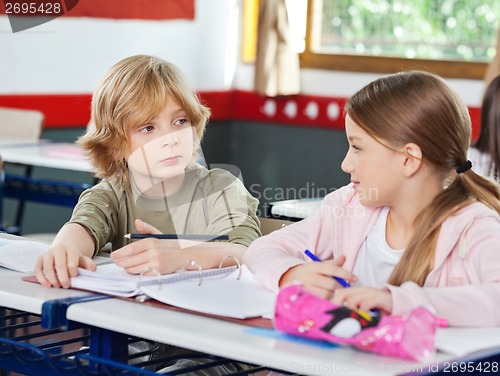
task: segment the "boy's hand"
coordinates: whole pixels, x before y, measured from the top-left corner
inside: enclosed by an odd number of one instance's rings
[[[48,251],[41,255],[38,259],[35,266],[35,275],[39,283],[47,287],[57,287],[70,288],[70,278],[77,276],[79,267],[93,271],[96,269],[96,265],[90,257],[84,256],[76,252],[72,252],[64,246],[61,245],[53,247]]]
[[[178,269],[172,269],[172,263],[169,256],[174,252],[179,250],[179,240],[162,240],[150,238],[137,241],[127,245],[111,253],[111,259],[115,260],[117,265],[124,268],[129,274],[139,274],[145,272],[149,275],[148,269],[153,269],[162,274],[170,273]],[[135,225],[138,231],[142,234],[160,234],[163,233],[153,226],[141,220],[135,219]]]
[[[115,261],[118,266],[123,267],[129,274],[142,274],[140,273],[153,274],[152,270],[162,274],[168,274],[178,270],[182,264],[181,259],[182,252],[179,240],[174,240],[146,238],[131,243],[111,253],[110,258]],[[189,242],[186,239],[181,242]]]
[[[139,219],[136,219],[134,223],[138,231],[142,234],[160,234],[163,232],[161,232],[153,226]]]
[[[357,277],[341,267],[345,261],[345,256],[341,256],[334,260],[329,260],[321,262],[310,262],[293,267],[284,273],[280,280],[279,285],[281,287],[287,284],[301,282],[307,290],[320,297],[326,299],[331,299],[335,290],[339,289],[344,290],[333,278],[333,276],[339,277],[350,282],[357,282]]]

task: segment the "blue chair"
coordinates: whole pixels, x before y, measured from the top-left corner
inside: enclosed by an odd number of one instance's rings
[[[4,198],[16,199],[23,203],[29,201],[71,207],[75,206],[81,193],[92,186],[89,184],[68,182],[64,181],[37,179],[31,177],[5,173],[2,160],[0,156],[0,231],[6,232],[12,234],[21,235],[21,229],[23,218],[23,210],[19,211],[12,225],[5,225],[3,219],[3,202]]]

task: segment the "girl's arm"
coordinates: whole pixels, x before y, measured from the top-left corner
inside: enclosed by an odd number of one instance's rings
[[[498,220],[484,219],[475,220],[458,242],[453,251],[429,276],[423,288],[412,282],[407,282],[399,286],[388,286],[392,294],[393,302],[393,314],[401,315],[415,307],[422,305],[432,307],[437,315],[447,319],[451,326],[500,326],[500,320],[500,268],[500,254],[498,247],[500,240],[500,224]]]
[[[254,274],[256,278],[267,288],[274,291],[285,284],[292,282],[303,282],[311,292],[324,297],[331,294],[338,285],[332,281],[331,276],[335,275],[351,281],[356,279],[353,275],[341,268],[345,259],[339,257],[342,253],[337,251],[337,259],[333,262],[334,239],[337,221],[343,221],[342,214],[345,210],[336,210],[345,199],[346,188],[338,190],[325,197],[317,214],[304,220],[285,227],[255,241],[250,245],[244,257],[244,262]],[[325,261],[320,263],[312,263],[304,253],[307,248],[320,259]],[[318,279],[322,279],[318,286],[314,286],[313,281]]]
[[[87,229],[80,225],[75,223],[67,223],[61,229],[56,236],[49,250],[40,256],[36,263],[35,270],[35,274],[39,283],[48,287],[52,286],[70,288],[70,278],[76,276],[78,267],[80,267],[94,271],[96,267],[91,258],[94,252],[94,241]]]

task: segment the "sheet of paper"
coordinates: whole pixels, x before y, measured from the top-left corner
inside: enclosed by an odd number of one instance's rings
[[[46,243],[27,240],[15,240],[0,238],[0,266],[20,272],[29,274],[34,272],[36,261],[40,255],[49,249],[50,245]]]
[[[179,273],[174,273],[166,275],[135,275],[127,273],[122,267],[118,266],[113,262],[98,265],[96,271],[91,271],[79,268],[79,276],[71,278],[71,287],[76,288],[83,289],[101,293],[109,294],[118,296],[129,297],[142,293],[142,287],[149,285],[159,286],[174,283],[184,283],[184,281],[192,279],[194,283],[198,283],[200,274],[199,271],[183,271]],[[204,278],[210,278],[215,275],[226,275],[235,270],[235,266],[221,269],[212,269],[203,271]]]
[[[438,329],[436,340],[436,348],[440,351],[457,356],[462,356],[483,350],[500,347],[500,327],[487,327],[485,328],[444,328]]]
[[[254,280],[253,276],[246,266],[242,266],[241,277],[238,281],[239,270],[235,270],[231,275],[222,278],[204,279],[202,284],[198,285],[197,280],[186,281],[182,283],[167,284],[158,289],[158,286],[142,286],[142,291],[147,295],[159,301],[178,307],[208,314],[242,319],[254,317],[273,317],[275,294],[266,289]]]

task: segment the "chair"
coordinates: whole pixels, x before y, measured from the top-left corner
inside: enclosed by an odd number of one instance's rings
[[[0,137],[4,139],[10,138],[31,141],[39,140],[41,135],[44,121],[44,114],[38,110],[19,109],[0,107]],[[17,211],[15,217],[14,224],[5,229],[2,221],[0,221],[0,229],[10,233],[19,234],[22,220],[22,214],[24,210],[24,200],[20,200],[17,207]],[[32,169],[31,166],[23,166],[23,172],[24,176],[30,177]],[[10,180],[10,175],[4,173],[2,168],[2,186],[5,182]],[[3,219],[3,210],[0,218]],[[3,194],[1,197],[3,200]]]
[[[21,229],[24,207],[24,203],[28,201],[71,207],[75,206],[81,193],[92,186],[87,184],[53,180],[36,179],[29,176],[22,176],[10,174],[6,174],[3,168],[3,162],[0,155],[0,230],[15,235],[21,235]],[[3,198],[19,199],[18,211],[15,221],[12,225],[6,225],[3,220]],[[54,236],[54,234],[33,234],[27,236],[41,240],[50,241]]]
[[[291,224],[295,223],[296,222],[285,220],[266,217],[259,217],[259,218],[261,225],[261,229],[262,235],[266,235],[274,231],[284,227]]]
[[[38,140],[41,135],[44,119],[44,115],[42,112],[34,110],[17,109],[2,107],[0,107],[0,137],[5,138],[11,138],[27,140]]]
[[[87,184],[71,183],[63,181],[57,181],[31,178],[32,166],[22,166],[21,174],[6,173],[1,158],[1,149],[0,151],[0,230],[11,234],[20,235],[25,205],[26,201],[31,201],[73,207],[76,203],[81,192],[91,186]],[[41,135],[44,121],[44,115],[41,111],[16,109],[0,107],[0,138],[5,139],[11,138],[16,140],[35,141],[39,140]],[[3,198],[10,198],[18,201],[16,213],[12,225],[6,225],[3,220]],[[43,233],[43,240],[53,237],[53,233],[47,236]]]

